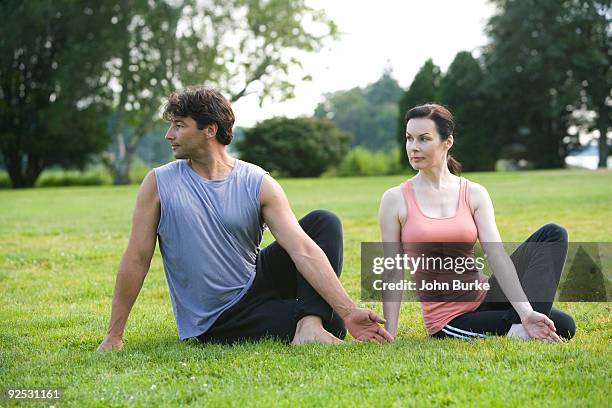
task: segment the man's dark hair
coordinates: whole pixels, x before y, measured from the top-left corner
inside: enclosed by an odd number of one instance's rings
[[[163,119],[167,121],[177,120],[181,118],[190,117],[197,123],[198,129],[202,129],[206,126],[215,123],[218,129],[216,135],[217,142],[228,146],[232,140],[233,136],[232,130],[235,119],[230,103],[218,90],[203,86],[189,87],[183,90],[174,92],[169,96],[164,108],[162,115]]]

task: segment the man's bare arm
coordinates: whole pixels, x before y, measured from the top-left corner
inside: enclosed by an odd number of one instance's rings
[[[299,271],[304,277],[323,298],[344,320],[350,333],[358,340],[367,340],[390,341],[394,338],[383,328],[378,325],[385,321],[371,310],[357,308],[340,283],[323,250],[303,231],[290,207],[286,196],[280,185],[271,177],[266,175],[262,184],[260,199],[262,207],[264,220],[279,244],[287,251]]]
[[[132,307],[142,287],[145,277],[148,272],[156,244],[157,230],[160,218],[160,203],[154,171],[150,171],[143,181],[139,190],[133,216],[132,230],[127,248],[121,260],[116,280],[113,298],[111,317],[107,334],[98,349],[100,351],[106,351],[115,348],[120,349],[125,326]]]

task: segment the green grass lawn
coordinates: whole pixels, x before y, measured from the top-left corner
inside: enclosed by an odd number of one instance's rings
[[[575,339],[564,344],[549,344],[494,338],[470,342],[458,340],[432,341],[426,337],[417,303],[403,303],[397,342],[385,345],[349,343],[339,346],[308,345],[297,348],[269,341],[235,346],[207,345],[179,341],[159,254],[154,257],[151,270],[126,327],[124,351],[104,354],[94,352],[106,332],[116,271],[127,241],[137,187],[123,187],[72,187],[0,192],[0,388],[63,388],[62,406],[183,406],[187,404],[215,406],[446,406],[469,405],[494,406],[610,406],[612,385],[611,308],[609,303],[577,303],[556,305],[574,315],[578,329]],[[505,241],[521,241],[545,222],[556,222],[568,228],[571,241],[612,241],[612,172],[544,171],[538,172],[465,174],[488,188],[493,200],[501,234]],[[341,280],[353,298],[359,300],[360,241],[379,241],[376,213],[381,193],[402,181],[402,176],[387,177],[281,180],[298,217],[315,208],[328,208],[342,217],[345,233],[345,265]],[[381,304],[363,304],[382,313]]]

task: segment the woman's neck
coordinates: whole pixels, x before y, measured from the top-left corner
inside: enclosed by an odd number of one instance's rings
[[[454,184],[457,177],[450,172],[445,162],[443,166],[442,166],[419,170],[418,174],[414,178],[413,180],[425,187],[437,190],[439,190],[445,185],[450,184]]]

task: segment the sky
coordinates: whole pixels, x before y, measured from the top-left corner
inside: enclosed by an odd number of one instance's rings
[[[337,24],[340,35],[339,39],[328,42],[321,52],[306,55],[303,59],[304,68],[295,75],[295,98],[282,102],[267,101],[260,108],[257,94],[252,94],[241,99],[233,105],[236,116],[236,126],[250,127],[263,120],[275,116],[295,117],[312,115],[317,104],[322,101],[324,93],[364,86],[377,80],[382,74],[385,67],[391,67],[394,76],[402,87],[406,89],[423,63],[430,57],[445,72],[457,52],[465,50],[473,52],[474,56],[479,55],[479,48],[487,43],[484,28],[488,19],[493,13],[493,7],[485,0],[379,0],[375,2],[360,0],[308,0],[307,4],[312,7],[325,10],[327,16]],[[305,74],[312,75],[312,81],[307,82],[300,79]]]

